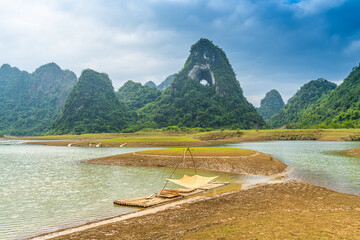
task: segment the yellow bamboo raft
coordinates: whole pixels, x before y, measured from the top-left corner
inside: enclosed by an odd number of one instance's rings
[[[146,196],[138,198],[123,200],[114,200],[114,204],[125,206],[145,208],[167,203],[173,201],[193,195],[205,192],[206,191],[220,187],[228,184],[228,182],[221,182],[213,181],[208,183],[201,187],[193,189],[186,188],[174,189],[164,189],[158,194],[153,194],[149,196]]]

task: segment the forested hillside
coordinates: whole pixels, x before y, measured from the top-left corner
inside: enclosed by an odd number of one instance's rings
[[[277,90],[274,89],[266,93],[265,97],[261,100],[261,104],[259,108],[257,108],[257,112],[262,116],[265,121],[268,121],[271,117],[279,112],[284,105],[283,99],[282,98],[280,94]]]
[[[171,84],[156,101],[145,106],[140,113],[140,118],[157,127],[164,127],[174,125],[190,127],[211,127],[250,128],[256,125],[261,126],[265,124],[264,120],[257,113],[254,107],[245,98],[239,83],[236,79],[234,72],[224,52],[210,41],[206,39],[201,39],[191,47],[190,55],[187,60],[183,68],[176,76]]]
[[[161,93],[161,91],[153,87],[146,85],[143,86],[141,83],[136,83],[132,81],[127,81],[118,91],[116,94],[119,100],[129,107],[131,109],[135,110],[143,107],[148,103],[155,101],[155,99],[159,97]]]
[[[44,133],[50,129],[52,123],[60,112],[62,106],[70,90],[76,81],[76,75],[72,72],[68,70],[61,70],[59,66],[54,63],[49,63],[38,68],[31,74],[25,71],[21,71],[17,68],[6,64],[2,65],[0,69],[0,130],[9,135],[39,135]]]
[[[345,128],[360,127],[360,65],[353,68],[352,71],[342,84],[329,94],[325,96],[309,108],[305,112],[298,122],[305,127],[307,126],[322,125],[322,127],[341,128]]]
[[[116,98],[112,83],[107,74],[99,73],[89,69],[83,71],[78,81],[71,91],[64,105],[61,113],[54,123],[52,128],[49,134],[60,134],[71,133],[75,134],[105,132],[118,132],[126,128],[135,119],[135,115],[122,103]]]
[[[324,79],[320,78],[319,79],[310,81],[301,87],[293,97],[289,99],[288,103],[275,115],[269,120],[269,124],[274,127],[280,127],[285,125],[294,124],[294,126],[299,127],[299,119],[303,117],[305,110],[313,104],[319,99],[323,96],[327,94],[336,88],[336,84],[330,82]]]

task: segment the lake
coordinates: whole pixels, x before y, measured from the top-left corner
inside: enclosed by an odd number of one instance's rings
[[[83,163],[84,160],[124,153],[146,150],[151,148],[92,148],[70,147],[55,147],[36,145],[25,145],[18,141],[0,143],[0,239],[16,239],[29,237],[85,223],[134,211],[138,209],[117,206],[113,205],[114,200],[131,198],[148,195],[157,192],[163,187],[165,180],[173,170],[169,168],[155,168],[108,166]],[[360,195],[360,158],[350,157],[338,154],[337,151],[351,149],[360,146],[358,142],[287,141],[274,141],[272,142],[262,142],[227,144],[226,147],[247,148],[267,153],[282,161],[295,170],[291,172],[290,177],[347,193]],[[235,185],[247,184],[252,181],[256,182],[257,177],[222,173],[218,180],[231,182]],[[180,177],[190,170],[177,170],[175,178]],[[201,171],[202,175],[210,176],[220,174],[215,172]]]
[[[227,144],[226,147],[233,147],[251,149],[269,154],[288,165],[293,171],[289,174],[292,178],[311,183],[341,192],[360,195],[360,158],[339,154],[340,151],[353,149],[360,146],[360,142],[346,142],[324,141],[270,141],[268,142],[252,142],[231,144]]]
[[[169,168],[153,168],[110,166],[83,163],[84,160],[124,153],[146,150],[151,148],[92,148],[70,147],[56,147],[36,145],[26,145],[14,140],[14,142],[0,142],[0,239],[16,239],[29,237],[52,231],[130,212],[138,209],[118,206],[113,205],[113,201],[123,199],[138,197],[152,194],[160,190],[173,170]],[[251,177],[241,176],[233,174],[222,174],[218,181],[229,181],[239,185]],[[188,171],[180,169],[176,171],[175,177],[179,177]],[[201,175],[219,175],[213,172],[200,171]],[[168,187],[176,187],[170,183]]]

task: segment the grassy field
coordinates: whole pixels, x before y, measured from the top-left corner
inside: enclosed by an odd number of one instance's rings
[[[54,135],[20,138],[27,140],[106,140],[102,142],[122,143],[126,142],[141,143],[150,142],[148,143],[163,142],[185,142],[208,141],[226,141],[231,142],[260,141],[283,140],[316,140],[343,141],[360,140],[360,129],[280,129],[271,129],[267,130],[243,130],[237,131],[231,130],[203,132],[190,134],[183,132],[166,131],[156,130],[149,132],[123,133],[101,133],[93,134],[71,135]]]
[[[193,156],[247,156],[251,155],[255,153],[255,151],[246,149],[229,148],[213,147],[191,147],[190,149]],[[183,155],[186,148],[173,148],[171,149],[166,149],[154,150],[142,151],[141,154],[152,155],[164,155],[177,156],[181,156]],[[186,155],[188,156],[191,154],[187,152]]]
[[[57,140],[72,139],[76,140],[85,139],[110,139],[125,135],[122,133],[91,133],[91,134],[71,135],[70,134],[64,135],[57,135],[37,136],[23,137],[20,139],[27,140]]]
[[[194,142],[199,141],[199,140],[186,136],[171,136],[163,137],[159,136],[151,137],[138,137],[131,136],[127,137],[120,137],[103,141],[100,141],[105,143],[108,142],[116,142],[120,143],[129,142],[139,142],[137,143],[146,142],[190,142]]]

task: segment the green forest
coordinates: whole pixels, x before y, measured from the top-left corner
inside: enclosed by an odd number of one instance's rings
[[[330,82],[324,79],[317,79],[309,82],[302,86],[297,92],[279,112],[269,119],[269,124],[273,127],[280,127],[286,125],[298,125],[300,120],[303,116],[305,111],[318,100],[323,96],[327,94],[331,91],[336,88],[336,84]]]
[[[66,134],[70,133],[74,134],[112,132],[119,132],[128,127],[130,123],[134,120],[135,116],[123,103],[119,102],[118,98],[116,97],[112,83],[107,74],[103,73],[99,73],[92,70],[88,69],[83,71],[81,75],[71,91],[64,105],[61,113],[55,121],[51,129],[47,134]]]
[[[67,96],[77,79],[75,74],[68,70],[62,70],[54,63],[50,63],[42,66],[37,69],[31,74],[25,71],[21,71],[17,68],[6,64],[2,65],[0,69],[0,130],[7,135],[40,135],[50,130],[52,123],[60,113],[62,106]]]

